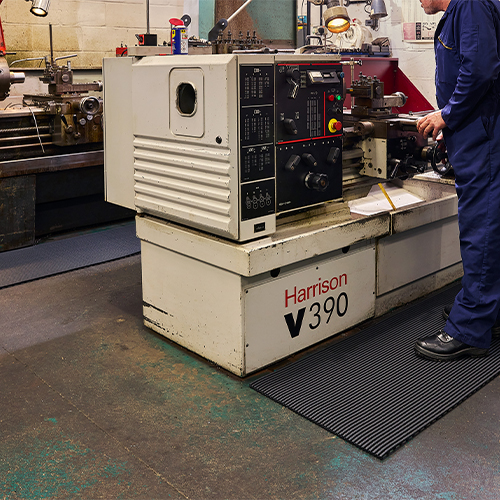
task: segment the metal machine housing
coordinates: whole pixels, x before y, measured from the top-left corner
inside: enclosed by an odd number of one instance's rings
[[[289,54],[233,54],[215,55],[104,59],[103,67],[105,86],[105,164],[108,201],[237,241],[246,241],[275,233],[277,215],[340,199],[342,195],[342,153],[343,75],[339,58],[332,56],[297,56]]]

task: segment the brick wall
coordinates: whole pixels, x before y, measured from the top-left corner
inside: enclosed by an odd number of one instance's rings
[[[100,68],[104,57],[114,57],[115,48],[121,44],[132,46],[137,44],[135,34],[146,32],[146,0],[51,0],[49,14],[43,18],[32,15],[29,10],[32,3],[24,0],[4,0],[0,7],[0,16],[3,27],[7,52],[16,52],[16,56],[8,56],[9,63],[17,59],[44,56],[50,54],[49,35],[49,22],[53,28],[53,37],[54,57],[75,53],[79,56],[72,59],[72,67],[77,68]],[[157,34],[159,43],[170,39],[169,18],[183,16],[183,0],[150,0],[150,31]],[[22,63],[18,67],[37,67],[40,63]]]

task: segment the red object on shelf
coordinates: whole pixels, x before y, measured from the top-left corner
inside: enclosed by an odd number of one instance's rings
[[[360,57],[356,59],[362,60],[362,66],[354,65],[354,79],[357,80],[360,73],[367,76],[378,77],[384,84],[384,94],[389,95],[395,92],[403,92],[408,98],[407,103],[403,106],[398,108],[394,108],[394,113],[404,113],[426,111],[432,111],[434,108],[409,79],[399,67],[397,58],[381,57]],[[347,87],[351,86],[351,71],[348,66],[344,66],[345,82]],[[347,109],[351,108],[351,96],[347,94],[344,105]],[[349,61],[351,57],[344,57],[343,61]]]
[[[175,18],[171,18],[169,21],[171,25],[176,26],[183,26],[184,24],[184,23],[181,19]]]

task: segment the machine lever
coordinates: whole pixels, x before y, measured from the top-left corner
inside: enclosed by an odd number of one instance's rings
[[[318,164],[318,163],[312,154],[308,153],[304,153],[303,155],[302,153],[302,160],[311,168],[316,168]]]
[[[290,88],[288,94],[288,98],[292,99],[296,99],[300,86],[298,82],[291,78],[287,78],[288,83],[290,84]]]
[[[285,165],[285,170],[292,172],[295,171],[296,168],[299,164],[301,160],[300,156],[296,155],[295,155],[290,156],[290,157]]]
[[[340,155],[340,148],[335,147],[331,147],[329,153],[327,157],[327,163],[335,164],[337,161]]]
[[[289,118],[285,118],[283,122],[286,130],[289,134],[294,135],[295,135],[299,132],[298,131],[296,124],[294,120]]]
[[[297,96],[298,91],[300,87],[299,83],[300,81],[300,72],[297,67],[292,67],[287,70],[286,74],[287,78],[287,82],[289,83],[290,87],[288,94],[288,98],[295,99]]]
[[[391,167],[391,169],[388,177],[391,179],[395,178],[401,162],[400,160],[396,159],[391,159],[389,163],[389,164]]]

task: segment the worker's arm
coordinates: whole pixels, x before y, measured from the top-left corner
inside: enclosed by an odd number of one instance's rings
[[[497,46],[497,32],[494,26],[500,17],[497,9],[486,0],[466,0],[455,5],[456,10],[453,20],[456,46],[451,48],[451,52],[447,54],[446,40],[441,42],[444,48],[444,54],[450,57],[458,57],[460,65],[455,87],[451,97],[440,113],[442,119],[450,129],[455,130],[463,124],[473,112],[491,87],[492,83],[497,79],[500,73],[500,59]],[[444,73],[446,79],[446,58],[444,68],[438,68],[438,72]],[[436,127],[439,120],[436,116]],[[460,38],[456,38],[459,32]]]

